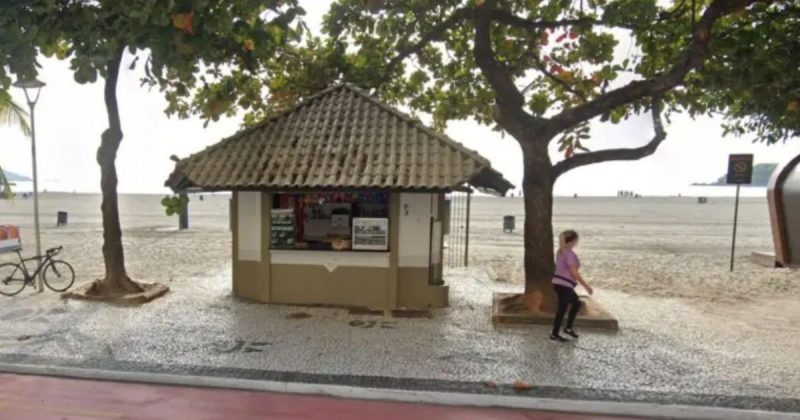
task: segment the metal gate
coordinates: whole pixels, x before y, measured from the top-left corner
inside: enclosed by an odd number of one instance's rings
[[[444,260],[445,266],[449,268],[466,267],[469,261],[469,238],[470,218],[471,190],[465,191],[454,191],[446,195],[444,212],[445,218],[443,225],[444,227],[444,239],[445,243]]]

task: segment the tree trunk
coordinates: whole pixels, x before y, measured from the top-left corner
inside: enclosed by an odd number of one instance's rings
[[[523,187],[525,212],[524,233],[525,301],[528,308],[536,311],[549,312],[554,309],[554,298],[551,282],[554,269],[554,242],[552,221],[553,209],[553,189],[555,178],[547,148],[548,141],[522,142],[524,168]]]
[[[120,65],[124,49],[120,49],[118,55],[107,63],[104,97],[110,126],[102,133],[101,144],[97,152],[97,161],[101,170],[101,177],[103,232],[104,243],[102,248],[105,267],[105,277],[95,284],[95,293],[102,296],[114,296],[143,290],[138,284],[130,280],[126,273],[118,206],[117,186],[118,182],[115,165],[115,161],[118,149],[123,137],[116,94],[116,88]]]

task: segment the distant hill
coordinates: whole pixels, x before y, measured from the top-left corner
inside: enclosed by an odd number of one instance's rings
[[[9,182],[17,182],[32,181],[32,179],[26,176],[12,172],[8,171],[4,171],[5,175]]]
[[[754,165],[753,170],[753,174],[751,186],[763,187],[767,187],[772,174],[779,165],[775,163],[762,163]],[[726,180],[727,178],[727,174],[720,177],[717,181],[710,183],[694,183],[693,186],[721,186],[728,185]]]

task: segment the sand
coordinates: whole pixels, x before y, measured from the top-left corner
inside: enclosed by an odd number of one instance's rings
[[[733,209],[733,198],[712,198],[707,205],[698,205],[696,198],[681,198],[557,198],[555,205],[555,230],[574,229],[581,234],[581,242],[577,251],[582,260],[584,277],[596,287],[644,296],[733,302],[779,296],[800,296],[800,271],[788,269],[768,269],[750,262],[751,251],[771,251],[772,243],[766,198],[744,198],[741,203],[735,265],[735,272],[729,272]],[[522,223],[524,219],[521,199],[500,199],[479,197],[474,200],[470,250],[470,264],[491,266],[501,280],[516,284],[523,281],[522,249],[523,245]],[[502,215],[516,215],[518,230],[511,234],[502,234]]]
[[[120,207],[127,266],[130,277],[139,281],[168,283],[172,279],[179,277],[195,277],[219,272],[220,268],[230,265],[231,237],[228,228],[228,195],[205,195],[206,200],[200,202],[198,196],[192,196],[191,231],[177,231],[178,217],[165,215],[158,195],[120,195]],[[64,245],[64,252],[60,257],[70,262],[75,268],[78,283],[91,281],[102,277],[104,272],[102,261],[102,224],[100,216],[100,195],[90,194],[46,193],[40,199],[43,248]],[[20,225],[26,256],[34,254],[32,200],[17,198],[11,201],[0,200],[0,224],[10,223]],[[56,214],[59,210],[69,212],[69,224],[64,227],[56,227]],[[0,261],[17,259],[15,255],[0,255]]]
[[[698,205],[694,197],[681,198],[557,198],[555,206],[555,226],[557,230],[569,228],[578,230],[582,238],[578,252],[583,262],[585,277],[597,288],[647,297],[667,297],[691,300],[734,302],[760,300],[771,297],[791,297],[800,295],[800,271],[788,269],[767,269],[751,262],[749,256],[752,251],[770,250],[772,245],[767,206],[765,198],[746,198],[742,200],[735,272],[728,272],[733,206],[732,198],[712,198],[707,205]],[[177,218],[164,215],[159,195],[122,195],[120,199],[127,264],[131,277],[140,281],[169,283],[171,279],[207,276],[229,268],[231,251],[228,212],[228,194],[205,194],[203,202],[194,194],[191,203],[190,231],[177,231]],[[41,198],[43,247],[64,245],[63,257],[74,265],[80,283],[102,277],[100,196],[91,194],[46,193]],[[470,262],[471,266],[490,266],[503,281],[520,288],[522,283],[522,239],[523,207],[521,198],[474,197],[472,208]],[[11,201],[0,200],[0,223],[20,224],[27,255],[33,254],[32,200],[18,198]],[[518,229],[513,233],[502,233],[502,215],[516,215]],[[69,212],[69,225],[56,228],[56,212],[60,210]],[[2,255],[0,261],[5,261],[14,256]]]

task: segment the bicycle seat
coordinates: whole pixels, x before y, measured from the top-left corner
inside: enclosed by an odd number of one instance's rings
[[[51,248],[46,250],[46,253],[49,255],[53,255],[59,253],[63,248],[63,246],[58,246],[60,247]]]

